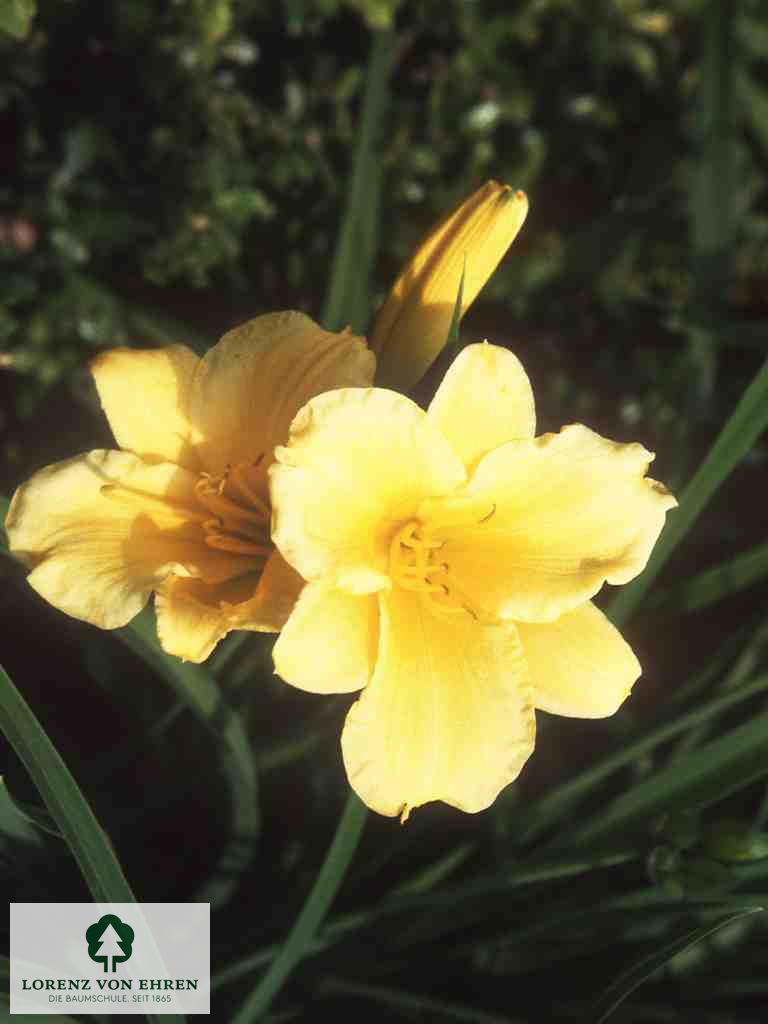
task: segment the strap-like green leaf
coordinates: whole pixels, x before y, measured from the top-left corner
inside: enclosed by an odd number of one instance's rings
[[[645,570],[633,581],[624,587],[609,607],[609,615],[616,624],[621,625],[631,616],[665,563],[721,485],[750,449],[768,426],[768,360],[744,392],[737,406],[682,495],[679,508],[670,513],[668,522]]]
[[[569,834],[569,843],[595,842],[619,835],[625,836],[629,830],[656,814],[694,807],[706,807],[760,778],[768,776],[768,713],[755,716],[718,739],[700,747],[685,758],[655,773],[620,796],[605,809]]]
[[[240,713],[229,705],[220,687],[203,666],[186,663],[165,653],[158,643],[153,615],[146,609],[128,625],[116,632],[133,651],[147,662],[170,684],[177,696],[204,725],[212,731],[217,740],[222,771],[227,781],[231,811],[230,824],[230,839],[221,856],[217,871],[199,895],[201,899],[218,905],[227,899],[241,874],[252,860],[259,829],[257,777],[254,758]]]
[[[34,714],[5,671],[0,666],[0,728],[25,766],[77,863],[95,902],[135,902],[135,898],[106,833],[101,827],[75,780]],[[185,1018],[181,1015],[168,1015],[168,1024],[183,1024]],[[148,1020],[157,1021],[155,1014],[146,1014]]]
[[[752,548],[727,561],[721,563],[652,596],[646,603],[647,609],[661,609],[667,614],[678,614],[703,608],[753,584],[768,576],[768,544],[762,544]]]
[[[326,857],[309,894],[284,944],[257,985],[232,1019],[232,1024],[250,1024],[262,1018],[290,974],[308,950],[342,882],[356,850],[367,816],[367,808],[351,790],[349,797]]]
[[[763,912],[763,907],[748,907],[736,911],[727,915],[714,924],[708,923],[691,930],[634,964],[608,987],[594,1005],[589,1018],[597,1024],[603,1024],[630,994],[675,956],[735,921],[753,914]]]
[[[107,836],[99,824],[80,789],[34,714],[5,671],[0,667],[0,728],[25,766],[77,862],[95,901],[108,902],[135,902],[134,897]]]
[[[674,737],[714,719],[730,707],[768,689],[768,675],[763,674],[747,684],[709,700],[688,712],[654,727],[644,735],[624,743],[620,749],[586,768],[574,777],[562,783],[523,811],[516,823],[522,839],[533,839],[562,818],[576,801],[590,792],[597,784]]]
[[[357,331],[365,330],[369,312],[369,280],[376,252],[383,165],[379,149],[382,137],[384,118],[388,101],[388,82],[392,53],[392,34],[389,30],[374,33],[369,61],[358,136],[347,193],[347,199],[335,250],[327,296],[322,316],[323,326],[330,330],[337,330],[349,324]]]
[[[216,681],[203,667],[186,663],[165,653],[158,643],[153,616],[146,609],[127,626],[115,631],[118,636],[169,683],[181,702],[212,731],[218,742],[222,771],[227,781],[231,808],[230,841],[223,851],[216,873],[199,895],[201,899],[218,905],[227,899],[242,872],[251,861],[259,831],[257,776],[252,750],[239,712],[228,706]],[[0,495],[0,519],[4,521],[9,505],[8,499]],[[0,529],[0,543],[7,552],[7,538],[4,529]]]

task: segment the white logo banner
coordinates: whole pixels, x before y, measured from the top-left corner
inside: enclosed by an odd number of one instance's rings
[[[208,1014],[210,993],[210,904],[202,903],[10,903],[10,1014],[176,1014]]]

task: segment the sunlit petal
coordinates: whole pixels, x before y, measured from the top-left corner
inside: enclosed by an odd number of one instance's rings
[[[259,579],[257,588],[251,598],[231,609],[231,619],[235,628],[260,632],[277,632],[284,626],[289,617],[304,584],[304,580],[285,560],[276,549],[269,557]]]
[[[384,385],[407,389],[419,380],[446,344],[462,279],[462,314],[469,308],[521,228],[529,208],[525,194],[491,181],[474,193],[429,234],[398,277],[375,321],[370,343],[378,358],[377,381]]]
[[[116,348],[99,355],[90,365],[100,398],[118,446],[146,457],[156,457],[194,470],[199,468],[199,460],[190,445],[189,399],[192,379],[199,361],[197,356],[182,344],[155,350]]]
[[[165,651],[184,660],[200,663],[208,657],[218,643],[233,627],[231,607],[252,597],[258,585],[258,574],[250,574],[230,581],[216,584],[207,584],[197,579],[171,576],[160,585],[155,598],[158,636]]]
[[[353,692],[365,686],[371,678],[378,642],[378,609],[375,595],[354,596],[322,583],[309,583],[305,587],[286,625],[277,640],[273,653],[276,672],[286,681],[302,689],[317,693]]]
[[[380,649],[373,678],[349,713],[342,738],[344,760],[351,785],[368,806],[382,814],[407,816],[412,809],[433,800],[442,800],[465,811],[478,812],[491,804],[501,789],[516,778],[534,747],[535,726],[531,687],[519,640],[513,626],[483,626],[468,615],[437,617],[419,595],[398,589],[379,594],[381,613]]]
[[[624,701],[642,670],[634,654],[619,632],[593,603],[587,602],[552,622],[536,624],[518,623],[517,626],[534,688],[536,708],[555,714],[581,718],[598,718],[612,715]]]
[[[170,575],[195,576],[214,583],[246,572],[254,563],[252,559],[207,548],[194,496],[195,474],[170,463],[147,464],[130,452],[96,451],[42,469],[16,491],[6,522],[11,550],[32,569],[28,582],[52,605],[69,614],[107,629],[126,624],[144,605],[152,589]]]
[[[223,474],[228,466],[245,465],[253,467],[250,482],[255,491],[266,495],[266,471],[272,460],[275,446],[286,442],[291,421],[306,401],[330,388],[371,383],[376,360],[363,340],[348,332],[330,333],[323,330],[308,317],[295,311],[263,315],[227,333],[202,359],[192,385],[191,414],[199,454],[205,469],[215,475]]]
[[[465,477],[462,465],[440,433],[429,422],[425,413],[408,399],[393,392],[377,389],[341,389],[321,395],[306,405],[292,425],[289,444],[276,451],[277,464],[271,469],[271,488],[274,513],[272,537],[288,561],[308,580],[324,578],[356,593],[366,593],[388,586],[387,568],[389,543],[398,525],[411,516],[421,500],[428,495],[450,493]]]
[[[443,434],[470,471],[478,459],[489,451],[511,440],[532,438],[535,433],[535,410],[533,394],[528,376],[516,356],[501,347],[485,343],[466,346],[454,361],[444,377],[429,407],[428,413],[430,420]]]
[[[504,618],[534,622],[550,621],[594,596],[604,583],[626,584],[643,569],[675,499],[659,483],[644,476],[652,455],[639,444],[616,444],[582,426],[573,424],[557,434],[545,435],[533,441],[509,442],[482,458],[466,490],[464,502],[474,506],[465,526],[450,526],[436,532],[447,540],[439,553],[474,606]],[[444,516],[448,524],[454,515],[450,501],[443,512],[436,505],[431,512],[436,523]]]

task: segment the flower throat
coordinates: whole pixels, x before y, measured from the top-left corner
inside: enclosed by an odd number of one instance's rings
[[[270,509],[264,499],[259,496],[249,480],[249,473],[259,465],[261,457],[254,463],[240,463],[233,467],[228,467],[222,475],[216,476],[206,473],[201,473],[195,485],[195,495],[204,509],[211,513],[210,517],[203,520],[206,544],[210,547],[238,554],[267,558],[273,549],[270,540]]]
[[[389,571],[394,583],[404,589],[419,593],[427,597],[434,611],[439,614],[469,614],[473,619],[486,621],[488,617],[478,605],[461,589],[451,571],[450,565],[445,559],[446,538],[435,536],[440,528],[466,526],[473,527],[480,526],[493,516],[495,507],[481,519],[477,518],[476,507],[470,510],[464,509],[460,517],[456,518],[454,508],[444,523],[439,515],[430,516],[426,522],[416,519],[409,520],[396,532],[390,544]]]

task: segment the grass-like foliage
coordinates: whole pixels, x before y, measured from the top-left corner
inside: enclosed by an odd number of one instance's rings
[[[478,816],[431,803],[405,823],[369,814],[346,784],[337,739],[351,697],[317,697],[288,687],[273,674],[271,635],[234,632],[202,666],[168,656],[157,642],[152,608],[112,635],[60,615],[32,593],[0,530],[0,729],[8,741],[0,766],[0,869],[17,901],[203,900],[212,903],[212,1018],[237,1024],[350,1015],[352,1019],[527,1024],[543,1021],[746,1024],[764,1020],[768,878],[768,569],[764,489],[768,404],[765,165],[768,142],[768,35],[758,2],[598,3],[507,3],[265,2],[120,3],[16,4],[0,0],[0,97],[15,165],[0,187],[0,392],[3,396],[0,489],[7,494],[41,465],[110,443],[82,367],[95,350],[182,340],[203,352],[228,326],[268,309],[307,308],[330,329],[366,329],[387,279],[430,221],[487,176],[524,187],[532,200],[526,231],[459,333],[456,316],[447,353],[484,336],[517,352],[536,383],[542,429],[578,418],[610,437],[641,440],[660,453],[652,475],[670,483],[679,500],[644,575],[599,602],[633,644],[645,673],[615,717],[589,723],[539,714],[536,752],[519,780]],[[446,356],[416,392],[427,401]]]

